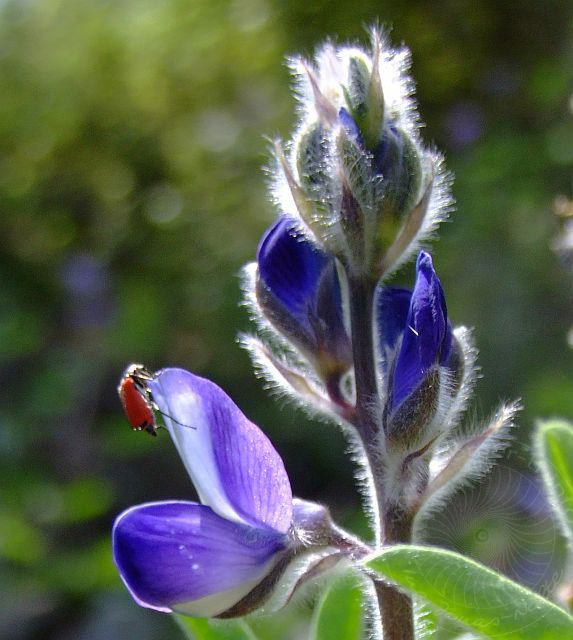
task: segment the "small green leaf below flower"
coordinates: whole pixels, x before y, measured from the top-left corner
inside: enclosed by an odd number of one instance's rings
[[[363,629],[363,602],[364,598],[361,581],[355,574],[347,574],[338,578],[328,586],[317,605],[315,609],[310,637],[311,640],[330,640],[334,638],[344,638],[344,640],[361,640]]]

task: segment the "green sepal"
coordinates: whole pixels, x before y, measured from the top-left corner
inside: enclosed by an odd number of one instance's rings
[[[358,57],[354,57],[349,60],[348,79],[348,86],[344,86],[343,89],[348,107],[351,114],[360,129],[362,129],[365,122],[368,110],[368,92],[370,80],[370,72],[367,65],[364,60]]]
[[[326,250],[336,253],[335,248],[328,245],[333,221],[337,218],[338,212],[333,210],[333,194],[334,190],[333,179],[330,173],[330,155],[328,133],[326,127],[319,121],[311,124],[306,131],[302,134],[297,146],[296,157],[298,180],[301,190],[308,203],[308,207],[298,207],[303,220],[313,232],[319,242],[324,245]]]
[[[348,86],[343,86],[343,91],[349,111],[361,132],[366,148],[373,152],[380,141],[384,127],[384,97],[377,62],[373,62],[372,71],[361,57],[352,57],[349,62],[349,69]]]

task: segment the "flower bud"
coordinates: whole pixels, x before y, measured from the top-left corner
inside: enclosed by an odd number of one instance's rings
[[[332,226],[332,221],[336,214],[334,207],[333,197],[335,189],[334,179],[329,170],[330,162],[330,144],[325,127],[322,122],[318,121],[311,124],[301,135],[297,148],[297,166],[298,180],[307,202],[307,207],[299,207],[299,213],[307,225],[322,244],[326,247],[331,247]],[[335,246],[331,248],[336,251]]]
[[[350,341],[343,320],[342,298],[335,260],[321,251],[305,238],[296,235],[296,229],[293,221],[283,217],[270,227],[261,240],[257,254],[258,276],[256,288],[257,300],[267,320],[306,356],[322,379],[327,382],[333,378],[338,378],[352,366],[352,355]]]
[[[348,86],[344,88],[346,101],[353,117],[364,136],[367,148],[373,149],[378,142],[384,125],[385,103],[379,68],[379,59],[380,55],[379,40],[375,38],[373,44],[373,53],[371,67],[370,69],[363,57],[355,56],[350,58],[348,73]]]
[[[420,188],[422,176],[422,168],[418,149],[416,144],[407,133],[395,126],[387,126],[374,150],[374,163],[376,174],[382,176],[384,194],[380,201],[381,209],[379,214],[382,226],[389,217],[393,221],[397,221],[415,205]]]
[[[381,292],[378,303],[378,325],[381,332],[381,343],[383,351],[383,361],[388,375],[387,396],[384,412],[384,429],[388,443],[411,449],[426,446],[438,435],[439,419],[451,404],[461,380],[462,370],[462,359],[449,322],[443,289],[433,267],[431,257],[427,252],[420,252],[416,267],[417,274],[415,287],[411,294],[403,289],[386,289]]]
[[[343,88],[347,104],[354,119],[357,123],[361,123],[368,112],[368,98],[371,73],[366,62],[362,57],[354,56],[350,58],[348,66],[348,85]]]
[[[295,137],[290,160],[283,159],[278,163],[284,176],[276,184],[288,184],[296,209],[293,215],[299,216],[326,252],[335,255],[351,273],[376,279],[405,261],[439,219],[437,208],[448,204],[447,195],[437,189],[443,181],[439,175],[439,158],[422,146],[418,135],[419,123],[408,92],[410,81],[403,73],[407,65],[407,52],[384,48],[380,35],[374,31],[370,54],[356,48],[325,46],[315,56],[315,65],[301,60],[294,61],[302,107],[302,122]],[[291,214],[292,202],[281,204],[281,189],[276,191],[283,212]]]

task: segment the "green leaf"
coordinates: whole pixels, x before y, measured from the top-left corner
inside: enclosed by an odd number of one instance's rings
[[[426,604],[416,600],[414,603],[413,615],[414,613],[414,620],[415,636],[417,640],[425,640],[433,637],[438,627],[438,614]]]
[[[573,547],[573,425],[561,420],[552,420],[540,424],[535,439],[535,446],[538,464],[552,504],[565,534],[569,540],[569,544]]]
[[[315,609],[310,637],[311,640],[331,640],[335,638],[344,638],[344,640],[358,640],[362,637],[363,625],[363,602],[364,598],[361,579],[355,574],[349,573],[336,579],[326,590]]]
[[[378,572],[381,576],[415,594],[473,630],[492,638],[502,638],[506,640],[562,640],[573,637],[573,618],[556,605],[501,575],[459,554],[441,549],[408,545],[390,546],[367,560],[366,565]]]
[[[184,616],[177,614],[172,615],[188,640],[257,640],[255,635],[247,623],[241,619],[225,620],[198,618]]]

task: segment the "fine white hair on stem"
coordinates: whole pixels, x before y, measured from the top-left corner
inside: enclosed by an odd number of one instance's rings
[[[365,635],[368,640],[383,640],[383,634],[382,623],[376,590],[373,581],[369,578],[364,577],[363,590],[364,595],[363,606],[363,615],[366,625],[366,633]]]
[[[347,432],[347,451],[356,466],[354,475],[357,483],[357,487],[363,502],[363,510],[367,518],[372,530],[375,534],[375,544],[378,548],[382,543],[382,532],[377,524],[380,522],[379,503],[377,497],[373,466],[368,459],[364,447],[364,443],[357,433],[354,429]]]
[[[423,602],[416,598],[413,598],[413,611],[415,627],[415,634],[416,640],[429,640],[434,637],[436,631],[436,627],[433,614]]]

